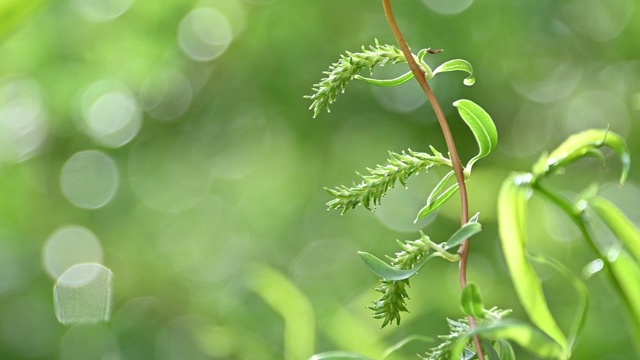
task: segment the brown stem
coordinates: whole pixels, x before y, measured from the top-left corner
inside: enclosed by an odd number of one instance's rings
[[[454,172],[459,186],[461,198],[461,225],[465,225],[469,221],[468,199],[463,166],[459,156],[457,150],[451,131],[443,111],[434,93],[428,83],[426,79],[424,70],[418,65],[395,19],[390,2],[390,0],[382,0],[382,2],[386,17],[392,31],[403,53],[414,76],[420,85],[427,97],[435,113],[444,136],[453,167]],[[467,268],[469,252],[469,241],[465,239],[459,251],[461,258],[459,273],[460,284],[463,289],[467,286]],[[484,356],[479,338],[476,335],[473,340],[477,350],[479,360],[484,360]],[[469,316],[468,318],[471,329],[475,328],[477,324],[475,317]]]

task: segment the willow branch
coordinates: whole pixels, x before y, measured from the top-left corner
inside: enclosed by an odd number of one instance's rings
[[[420,85],[428,99],[436,115],[439,124],[443,133],[445,140],[452,162],[453,168],[460,191],[461,199],[461,225],[465,225],[469,221],[468,198],[463,167],[449,126],[443,111],[434,93],[428,83],[426,79],[424,70],[418,65],[414,58],[410,48],[403,35],[395,19],[391,5],[389,0],[382,0],[382,2],[386,17],[392,31],[403,53],[414,76]],[[462,288],[466,287],[467,283],[467,269],[469,250],[469,241],[465,240],[462,245],[459,252],[461,259],[459,272],[460,276],[460,283]],[[479,360],[484,360],[484,356],[479,338],[475,336],[474,341],[478,354]],[[470,316],[469,321],[471,328],[476,328],[476,321],[474,317]]]

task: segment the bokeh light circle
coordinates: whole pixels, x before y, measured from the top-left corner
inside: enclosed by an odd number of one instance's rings
[[[136,136],[142,126],[142,115],[136,99],[126,85],[116,81],[103,80],[92,84],[85,92],[82,97],[82,110],[83,128],[89,136],[102,145],[115,148],[126,144]]]
[[[79,12],[88,20],[98,22],[104,22],[112,20],[124,14],[133,4],[135,0],[75,0],[74,4]]]
[[[54,287],[54,305],[57,318],[62,324],[82,324],[106,321],[110,319],[113,291],[113,275],[110,270],[100,264],[92,263],[76,264],[61,275]]]
[[[119,183],[119,175],[116,163],[107,155],[100,151],[90,150],[76,153],[63,165],[60,177],[60,183],[62,192],[66,199],[74,205],[81,208],[90,209],[96,209],[104,206],[114,197]]]
[[[226,16],[216,9],[203,7],[195,9],[185,16],[180,24],[178,35],[180,47],[187,56],[196,61],[209,61],[217,58],[225,52],[231,43],[233,36],[232,28]]]
[[[183,74],[176,70],[172,69],[162,69],[151,77],[147,79],[143,88],[142,104],[146,112],[157,120],[171,120],[183,114],[188,108],[191,103],[193,96],[193,91],[192,84]]]
[[[95,234],[85,227],[74,225],[64,226],[55,231],[46,241],[43,250],[42,258],[44,267],[47,272],[52,278],[57,280],[63,273],[76,264],[87,263],[101,263],[103,260],[103,250],[99,240]]]
[[[432,10],[440,14],[445,15],[451,15],[460,13],[466,10],[473,2],[473,0],[423,0],[423,3]]]
[[[638,1],[630,0],[570,0],[562,3],[561,13],[565,22],[574,30],[584,36],[590,39],[602,42],[606,42],[615,38],[621,34],[629,24],[633,17],[634,8]]]
[[[41,87],[33,80],[26,78],[6,78],[0,82],[0,162],[19,162],[34,156],[45,140],[47,132],[46,113]]]

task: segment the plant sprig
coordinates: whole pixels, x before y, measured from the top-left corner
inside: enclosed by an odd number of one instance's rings
[[[350,187],[344,185],[333,188],[324,188],[335,198],[327,203],[328,208],[341,210],[343,214],[359,205],[363,205],[366,209],[373,210],[380,202],[382,197],[399,181],[404,187],[409,177],[422,171],[427,171],[436,166],[451,166],[451,162],[435,149],[431,148],[434,155],[421,152],[415,152],[410,149],[401,153],[389,152],[389,157],[387,165],[378,165],[373,169],[368,168],[369,175],[358,174],[362,181]]]
[[[344,93],[347,84],[357,75],[367,68],[372,75],[374,67],[379,66],[383,66],[389,63],[393,64],[398,63],[406,62],[405,57],[401,50],[392,45],[380,45],[376,39],[374,44],[367,49],[363,46],[361,52],[347,52],[341,56],[337,62],[330,65],[329,70],[323,73],[328,76],[324,78],[318,83],[313,86],[313,94],[304,97],[313,100],[312,104],[309,109],[314,111],[314,118],[318,116],[322,109],[330,111],[329,107],[336,99],[338,93]]]

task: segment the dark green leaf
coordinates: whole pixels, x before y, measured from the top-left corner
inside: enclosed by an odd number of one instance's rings
[[[469,174],[474,163],[478,160],[485,157],[497,147],[498,139],[497,131],[494,123],[489,114],[477,104],[469,100],[462,99],[452,103],[458,110],[460,115],[471,130],[477,142],[479,149],[479,153],[468,162],[465,171]]]
[[[449,249],[456,246],[460,244],[474,235],[482,231],[482,227],[480,223],[474,222],[469,222],[456,231],[448,240],[444,248]]]
[[[434,76],[439,73],[454,71],[463,71],[468,73],[470,75],[462,81],[465,85],[470,86],[475,83],[475,79],[473,75],[473,69],[470,63],[464,60],[460,59],[455,59],[446,62],[437,67],[433,72]]]
[[[525,349],[542,358],[551,359],[569,359],[569,354],[564,351],[562,347],[542,332],[528,324],[511,320],[503,320],[496,323],[488,323],[479,325],[475,330],[466,332],[463,336],[459,337],[452,350],[450,359],[459,359],[466,345],[472,337],[477,335],[490,340],[500,339],[511,340],[515,342]]]
[[[398,281],[407,279],[415,274],[425,265],[428,260],[432,258],[435,254],[428,255],[418,263],[410,270],[402,270],[393,267],[371,254],[364,252],[357,252],[367,268],[377,276],[385,280]]]
[[[543,155],[536,163],[533,168],[533,172],[536,178],[547,176],[557,170],[565,167],[577,160],[587,156],[592,156],[603,157],[597,154],[600,147],[607,146],[617,153],[622,163],[622,170],[619,182],[623,184],[626,180],[630,167],[630,152],[624,139],[617,134],[609,130],[599,129],[590,129],[571,136],[557,148],[548,155]]]
[[[466,287],[463,289],[461,297],[461,304],[464,311],[466,315],[472,316],[478,318],[484,318],[484,305],[481,296],[480,290],[478,286],[472,283],[468,283]]]
[[[527,258],[525,249],[527,242],[527,200],[532,190],[530,186],[532,179],[532,174],[513,174],[503,184],[500,190],[498,200],[498,217],[500,238],[505,259],[519,300],[533,323],[552,338],[564,349],[568,349],[568,341],[558,326],[548,307],[541,282]]]

